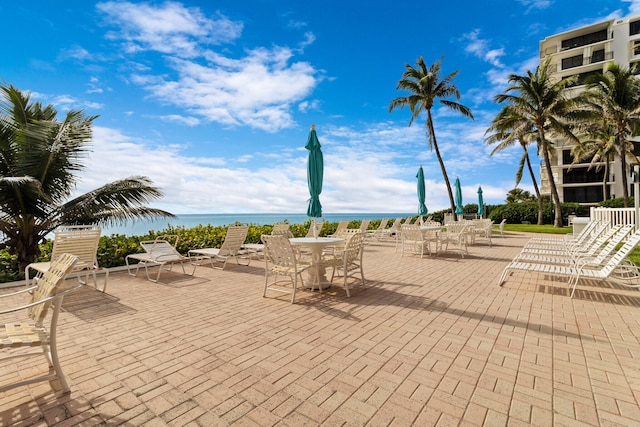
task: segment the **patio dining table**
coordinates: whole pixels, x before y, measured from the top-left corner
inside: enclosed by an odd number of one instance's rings
[[[311,252],[311,260],[313,268],[309,269],[309,282],[307,282],[307,287],[320,290],[325,289],[331,286],[331,282],[327,279],[325,267],[323,262],[324,256],[324,250],[329,246],[343,242],[344,238],[320,237],[316,238],[312,237],[289,238],[292,246],[305,247],[309,248]]]

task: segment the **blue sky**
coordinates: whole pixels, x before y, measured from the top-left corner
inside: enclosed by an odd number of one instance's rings
[[[153,206],[179,213],[305,212],[308,198],[305,145],[311,124],[315,124],[324,155],[325,169],[321,200],[325,213],[356,212],[417,212],[416,175],[420,163],[424,168],[429,212],[450,207],[436,155],[428,149],[423,119],[409,127],[409,110],[388,111],[389,101],[405,94],[395,88],[406,66],[422,55],[429,64],[441,58],[443,74],[459,71],[455,81],[461,93],[460,102],[472,109],[475,121],[439,108],[434,109],[436,135],[451,182],[460,177],[464,203],[476,203],[478,186],[482,185],[485,204],[503,203],[507,192],[514,187],[516,168],[522,153],[518,147],[490,157],[491,147],[484,144],[485,131],[499,109],[492,98],[505,89],[509,73],[523,74],[539,65],[539,41],[546,36],[605,19],[640,13],[640,0],[559,0],[507,0],[442,2],[325,0],[321,2],[254,0],[144,2],[68,0],[64,2],[38,1],[1,3],[3,55],[0,61],[0,81],[30,92],[33,99],[56,106],[61,117],[70,109],[83,109],[88,115],[100,115],[94,124],[93,150],[78,181],[77,192],[83,193],[111,181],[133,175],[147,175],[166,195]],[[530,180],[526,175],[520,187],[533,192]]]

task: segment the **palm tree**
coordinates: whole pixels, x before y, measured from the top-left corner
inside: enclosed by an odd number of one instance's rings
[[[583,163],[589,159],[589,169],[594,168],[598,170],[604,167],[603,180],[602,184],[603,188],[603,200],[609,199],[609,186],[607,183],[609,177],[611,162],[615,159],[616,151],[616,147],[614,131],[614,127],[602,116],[595,115],[589,120],[585,120],[581,125],[583,133],[580,142],[572,148],[571,153],[575,163]]]
[[[543,204],[543,200],[541,196],[537,181],[530,159],[528,148],[530,144],[537,141],[535,132],[532,128],[531,123],[522,122],[511,106],[507,104],[499,113],[493,121],[486,133],[495,132],[486,138],[487,144],[498,143],[492,151],[490,155],[510,147],[517,143],[522,147],[523,151],[516,174],[516,180],[515,185],[518,186],[522,179],[524,167],[526,165],[530,175],[533,184],[538,205],[538,214],[537,225],[544,225]]]
[[[586,80],[588,90],[585,95],[586,99],[585,104],[590,111],[594,113],[595,121],[612,125],[614,151],[616,156],[620,158],[622,171],[622,182],[624,202],[624,207],[629,207],[630,203],[628,185],[628,165],[627,158],[632,156],[633,145],[627,138],[637,135],[640,128],[640,85],[635,76],[634,70],[621,68],[618,64],[611,63],[603,74],[595,74]]]
[[[52,105],[44,107],[39,103],[31,102],[30,97],[11,85],[0,85],[0,234],[4,239],[0,244],[0,248],[7,248],[11,254],[16,254],[21,270],[39,255],[39,243],[60,224],[117,224],[133,218],[148,218],[173,217],[171,213],[143,206],[147,203],[163,195],[147,177],[132,177],[113,182],[68,201],[77,180],[76,174],[84,169],[83,159],[89,151],[88,145],[92,136],[91,126],[97,116],[88,117],[81,111],[69,111],[62,122],[56,120],[57,112]]]
[[[513,74],[509,76],[509,85],[503,94],[498,95],[493,99],[498,103],[506,103],[511,109],[510,114],[514,115],[512,128],[529,128],[537,134],[537,140],[543,156],[550,187],[552,200],[555,208],[554,227],[563,227],[560,201],[556,185],[554,180],[550,161],[552,145],[548,138],[548,134],[563,136],[573,143],[577,143],[578,139],[572,132],[569,122],[571,107],[576,101],[567,96],[567,88],[575,82],[575,76],[570,78],[554,79],[550,71],[550,64],[551,56],[545,62],[536,68],[535,72],[528,71],[524,76]]]
[[[446,99],[448,97],[455,97],[456,101],[460,99],[460,93],[453,81],[459,71],[454,71],[441,79],[441,60],[434,62],[431,66],[427,67],[421,55],[417,60],[415,68],[409,64],[405,64],[405,70],[396,87],[406,91],[411,95],[395,98],[389,105],[390,112],[397,108],[409,107],[412,114],[410,119],[409,126],[425,111],[427,115],[426,124],[430,150],[435,150],[447,189],[452,211],[455,212],[455,202],[445,166],[438,147],[431,111],[435,101],[438,100],[442,106],[460,112],[464,117],[474,118],[469,108],[457,102]]]
[[[505,202],[509,203],[513,203],[530,202],[535,200],[535,196],[534,196],[529,192],[516,187],[508,192]]]

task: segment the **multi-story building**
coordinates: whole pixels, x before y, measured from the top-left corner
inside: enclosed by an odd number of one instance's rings
[[[614,62],[624,68],[630,68],[640,61],[640,14],[618,19],[611,19],[550,36],[540,42],[540,60],[542,64],[551,55],[551,71],[560,78],[577,76],[577,85],[571,90],[577,92],[585,89],[584,81],[591,74],[604,72],[609,63]],[[573,145],[561,140],[554,140],[555,150],[550,160],[554,177],[561,201],[593,205],[604,199],[604,167],[589,167],[589,163],[574,164],[570,151]],[[623,192],[620,174],[630,172],[621,170],[620,160],[611,163],[607,183],[610,197],[621,197]],[[550,189],[546,168],[541,163],[541,193],[549,195]],[[629,179],[629,194],[633,194],[633,183]]]

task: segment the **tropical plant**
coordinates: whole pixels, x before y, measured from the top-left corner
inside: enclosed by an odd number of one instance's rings
[[[586,81],[588,90],[585,95],[585,105],[592,114],[590,124],[601,124],[603,132],[613,138],[611,150],[621,160],[623,196],[626,208],[630,206],[628,183],[628,158],[633,156],[633,145],[628,138],[640,134],[640,84],[636,78],[634,69],[623,68],[615,63],[610,63],[605,72],[592,75]]]
[[[543,207],[543,202],[529,155],[528,146],[535,141],[537,144],[536,134],[531,123],[521,121],[512,107],[508,105],[503,108],[492,122],[486,133],[494,132],[486,138],[488,144],[497,143],[496,147],[491,152],[492,157],[497,152],[504,150],[518,143],[522,147],[523,151],[516,174],[516,180],[515,185],[518,186],[522,179],[524,167],[526,165],[530,175],[538,204],[538,213],[537,224],[542,226],[544,222]],[[514,125],[520,127],[513,128]]]
[[[569,97],[566,90],[575,83],[576,77],[558,79],[553,76],[550,70],[550,64],[551,56],[532,72],[528,70],[526,75],[511,74],[508,79],[509,84],[504,93],[496,95],[494,99],[496,103],[505,103],[508,110],[504,113],[504,117],[509,117],[508,129],[514,129],[514,136],[519,135],[515,130],[520,129],[536,133],[540,150],[544,158],[545,167],[555,211],[554,227],[563,227],[563,222],[558,192],[551,168],[551,152],[553,145],[549,139],[548,134],[564,137],[575,144],[579,141],[572,131],[571,120],[574,111],[571,107],[576,104],[576,100]]]
[[[542,205],[542,201],[537,199],[534,195],[527,191],[516,187],[507,193],[506,202],[509,203],[514,203],[529,202],[538,200],[540,205]],[[543,224],[538,224],[541,225]]]
[[[603,199],[606,200],[610,198],[608,181],[611,167],[611,162],[615,159],[616,153],[616,143],[614,127],[607,119],[595,113],[591,120],[585,120],[580,124],[583,133],[580,137],[580,142],[571,149],[574,164],[589,161],[589,169],[599,170],[604,167],[602,186],[603,188]]]
[[[397,108],[408,107],[411,112],[410,127],[421,114],[426,112],[426,120],[425,125],[427,132],[430,150],[434,150],[440,165],[450,201],[452,212],[455,212],[455,203],[451,187],[443,160],[437,142],[432,114],[432,109],[436,100],[444,107],[458,112],[464,116],[473,119],[472,111],[467,107],[457,102],[445,98],[453,97],[457,100],[461,99],[458,88],[454,84],[454,79],[459,71],[454,71],[441,79],[441,60],[435,62],[430,66],[426,65],[421,55],[417,60],[414,68],[409,64],[405,64],[405,70],[396,87],[410,93],[409,95],[395,98],[389,105],[390,112]]]
[[[75,187],[78,173],[85,168],[83,161],[89,152],[93,122],[98,116],[87,116],[81,111],[69,111],[62,122],[56,119],[57,113],[53,106],[31,101],[30,96],[10,85],[0,85],[0,236],[4,239],[0,243],[0,249],[7,248],[10,254],[16,255],[19,266],[23,269],[40,253],[39,243],[60,224],[117,224],[133,218],[173,217],[171,213],[145,206],[149,201],[160,198],[162,194],[147,177],[132,177],[109,183],[86,194],[67,200]]]

